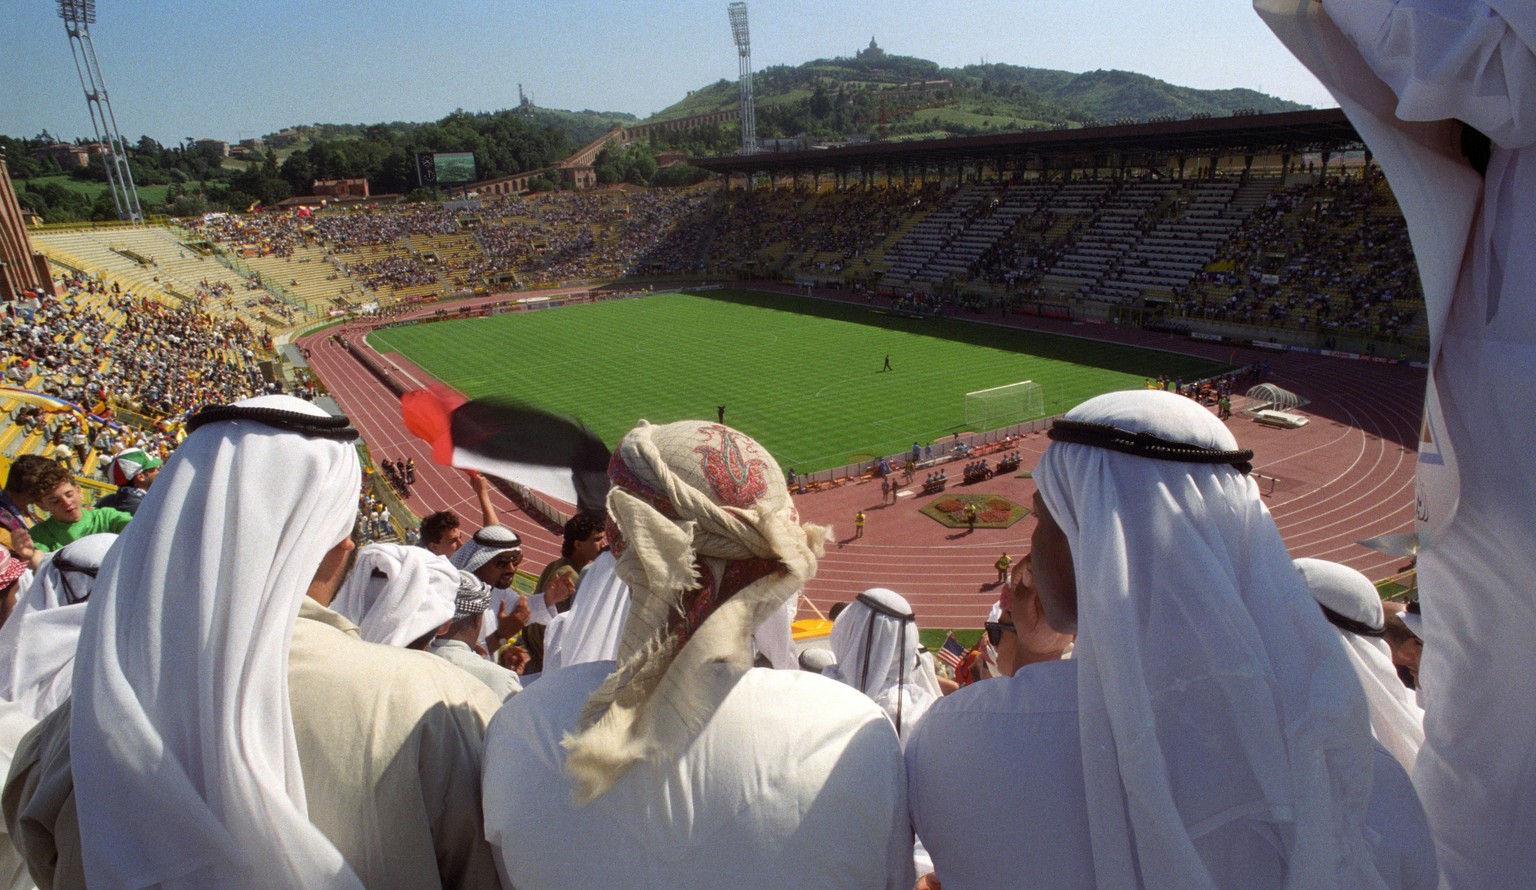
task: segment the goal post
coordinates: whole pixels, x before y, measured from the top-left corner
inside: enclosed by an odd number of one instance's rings
[[[981,429],[993,429],[1042,417],[1045,413],[1043,391],[1040,385],[1030,380],[1019,382],[966,393],[964,399],[965,424]]]

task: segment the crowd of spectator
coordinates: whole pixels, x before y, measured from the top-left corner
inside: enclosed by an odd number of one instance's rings
[[[912,220],[939,209],[985,216],[991,203],[971,201],[958,207],[964,188],[933,184],[819,190],[612,189],[470,199],[470,203],[373,205],[301,218],[294,214],[211,215],[200,224],[209,239],[266,255],[286,255],[309,239],[320,246],[337,271],[389,303],[396,290],[443,283],[445,294],[642,275],[717,274],[739,277],[815,274],[874,281],[888,264],[880,249]],[[1210,264],[1186,286],[1172,288],[1174,314],[1297,330],[1395,338],[1420,321],[1422,303],[1405,228],[1379,177],[1335,177],[1278,191],[1242,223]],[[1041,279],[1061,261],[1092,215],[1065,216],[1049,202],[1017,220],[1006,236],[979,256],[966,280],[988,292],[1043,300]],[[901,298],[906,311],[929,312],[961,295],[945,292],[930,306],[920,294]],[[997,302],[972,294],[978,309]],[[232,309],[228,293],[212,296]],[[425,245],[413,236],[438,238]]]
[[[194,232],[199,232],[210,241],[221,243],[244,256],[267,256],[290,257],[305,241],[298,222],[292,215],[285,213],[266,213],[244,214],[212,213],[188,222]]]
[[[352,264],[345,267],[346,271],[370,290],[378,290],[384,288],[402,288],[430,284],[438,280],[435,270],[426,266],[418,256],[406,254],[398,254]]]
[[[1177,295],[1183,315],[1293,329],[1395,339],[1421,317],[1422,295],[1405,224],[1380,178],[1347,178],[1294,187],[1276,195],[1232,236],[1210,271],[1197,277],[1188,290]]]
[[[5,383],[62,400],[80,410],[48,410],[22,401],[12,408],[10,421],[22,425],[26,435],[43,429],[43,453],[79,471],[84,469],[91,450],[106,456],[132,446],[160,456],[169,452],[179,437],[179,419],[202,404],[227,402],[268,391],[269,385],[260,374],[256,359],[271,354],[272,339],[237,318],[219,318],[193,306],[172,307],[158,301],[121,292],[85,275],[65,278],[63,295],[38,297],[28,305],[12,304],[0,327],[0,347],[6,356]],[[131,428],[115,420],[126,411],[140,419]]]

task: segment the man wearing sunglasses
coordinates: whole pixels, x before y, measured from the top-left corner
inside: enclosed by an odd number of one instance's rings
[[[483,626],[487,650],[494,652],[517,635],[529,622],[530,602],[513,589],[518,567],[523,559],[520,537],[511,528],[501,525],[487,525],[478,531],[453,554],[451,560],[456,568],[472,574],[491,589],[491,606],[485,612],[486,618]]]

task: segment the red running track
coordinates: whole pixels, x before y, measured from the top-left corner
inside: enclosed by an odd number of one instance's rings
[[[1268,362],[1271,381],[1310,400],[1301,411],[1312,421],[1300,430],[1277,430],[1234,417],[1229,423],[1242,446],[1256,451],[1255,471],[1278,479],[1266,500],[1293,555],[1343,561],[1376,580],[1398,572],[1406,561],[1361,548],[1354,542],[1371,536],[1412,529],[1414,464],[1425,372],[1404,366],[1227,346],[1136,330],[992,314],[976,320],[1121,342],[1240,362]],[[882,506],[878,483],[862,482],[797,497],[797,505],[806,520],[831,524],[837,532],[815,578],[804,590],[808,615],[874,586],[891,587],[910,599],[924,627],[976,627],[998,595],[993,564],[1004,550],[1016,558],[1027,550],[1034,519],[1027,518],[1008,529],[967,531],[945,528],[918,512],[930,499],[905,486],[896,503]],[[402,428],[397,399],[356,359],[318,333],[301,342],[311,350],[310,363],[368,442],[375,460],[415,457],[418,482],[408,503],[419,516],[440,509],[454,510],[471,529],[479,524],[479,509],[462,473],[432,464],[427,448]],[[523,537],[532,572],[559,555],[559,533],[499,495],[494,496],[502,519]],[[950,490],[1001,495],[1028,506],[1035,491],[1031,480],[1014,477]],[[1019,440],[1025,470],[1031,467],[1047,440],[1038,434]],[[407,380],[428,383],[429,376],[391,355],[381,359]],[[852,541],[853,515],[862,506],[869,517],[864,537]],[[957,478],[959,464],[951,464],[951,479]]]

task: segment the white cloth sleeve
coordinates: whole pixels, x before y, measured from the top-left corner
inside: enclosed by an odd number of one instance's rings
[[[1405,120],[1461,119],[1508,149],[1536,143],[1536,47],[1529,42],[1536,35],[1519,33],[1513,19],[1522,15],[1536,25],[1536,14],[1512,10],[1509,19],[1487,3],[1438,0],[1354,0],[1323,5],[1327,15],[1356,46],[1367,64],[1398,96],[1397,116]]]

